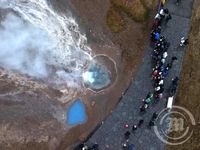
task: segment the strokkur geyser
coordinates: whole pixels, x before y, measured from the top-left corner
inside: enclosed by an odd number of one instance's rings
[[[102,90],[103,89],[108,87],[116,78],[116,69],[115,64],[110,58],[105,55],[98,55],[100,56],[95,56],[88,66],[86,70],[82,75],[82,76],[84,83],[85,86],[90,89],[97,92]]]

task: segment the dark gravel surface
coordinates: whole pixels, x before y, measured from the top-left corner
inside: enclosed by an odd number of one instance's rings
[[[137,124],[140,119],[144,119],[144,123],[142,127],[137,129],[138,130],[131,134],[130,139],[130,143],[134,144],[134,150],[164,150],[166,145],[159,140],[152,129],[147,128],[148,123],[154,111],[158,112],[166,107],[167,93],[164,93],[164,98],[157,104],[151,106],[144,115],[140,115],[139,108],[142,103],[141,99],[145,98],[148,92],[153,90],[152,82],[150,76],[152,70],[151,67],[151,59],[150,55],[152,50],[149,46],[144,58],[136,77],[118,105],[113,111],[111,115],[106,119],[95,133],[91,137],[88,141],[88,143],[98,143],[100,147],[100,150],[122,150],[121,145],[124,139],[124,133],[128,130],[132,130],[130,126],[129,129],[124,129],[124,124],[128,123],[131,126],[134,124]],[[176,0],[168,0],[166,6],[172,14],[172,19],[168,22],[167,26],[162,28],[162,35],[164,35],[171,44],[168,50],[167,64],[170,61],[172,56],[175,56],[179,59],[174,64],[168,75],[165,79],[165,89],[169,87],[172,78],[180,75],[181,68],[184,55],[184,51],[183,47],[177,50],[177,47],[180,42],[180,38],[183,36],[187,36],[190,26],[190,20],[193,0],[182,0],[181,4],[177,6],[174,2]]]

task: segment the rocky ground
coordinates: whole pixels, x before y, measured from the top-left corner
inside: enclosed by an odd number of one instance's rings
[[[111,58],[115,61],[117,69],[117,78],[110,87],[100,93],[95,93],[87,89],[84,94],[80,95],[69,91],[63,93],[41,81],[35,80],[29,77],[21,75],[17,72],[10,72],[0,67],[0,149],[15,150],[16,148],[20,150],[37,150],[71,149],[69,146],[84,140],[95,128],[112,110],[115,107],[124,91],[128,88],[131,80],[134,76],[143,57],[145,48],[145,44],[148,39],[148,31],[150,25],[149,18],[157,6],[157,1],[153,0],[149,1],[143,0],[119,1],[105,0],[82,1],[74,0],[67,2],[63,0],[52,1],[56,8],[62,11],[70,9],[78,22],[83,32],[87,35],[89,44],[96,54],[104,54]],[[85,124],[71,127],[65,126],[66,114],[66,110],[72,102],[66,101],[69,94],[71,98],[81,97],[87,109],[88,120]],[[11,10],[0,10],[1,19],[3,19],[5,14]],[[134,8],[139,8],[142,10],[135,12]],[[120,27],[115,28],[115,24],[119,24]]]

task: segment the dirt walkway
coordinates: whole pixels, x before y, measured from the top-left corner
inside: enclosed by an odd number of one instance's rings
[[[92,136],[87,143],[93,143],[97,142],[99,145],[101,150],[121,150],[121,144],[124,138],[123,134],[127,129],[124,128],[124,124],[127,123],[132,126],[132,124],[136,124],[140,119],[144,119],[144,126],[140,129],[138,129],[135,133],[131,135],[130,139],[130,143],[134,144],[136,150],[161,150],[165,149],[165,144],[160,141],[156,136],[153,130],[149,130],[146,125],[147,125],[153,113],[153,112],[162,110],[166,104],[166,93],[164,93],[164,99],[154,106],[149,109],[145,115],[141,115],[139,112],[139,108],[142,104],[141,100],[146,96],[148,92],[153,90],[152,83],[150,78],[151,68],[151,59],[150,55],[152,50],[151,48],[147,47],[148,51],[147,51],[140,68],[135,79],[125,95],[113,112],[105,121],[100,127]],[[172,14],[172,18],[166,27],[162,29],[162,33],[168,40],[171,44],[168,52],[167,63],[169,62],[172,56],[177,56],[178,60],[174,65],[170,71],[169,76],[165,78],[165,88],[169,88],[170,80],[174,77],[180,75],[181,68],[185,50],[181,49],[177,51],[176,48],[182,36],[187,36],[190,26],[190,20],[193,0],[182,1],[183,3],[177,7],[172,0],[167,2],[166,6]],[[146,45],[150,45],[147,42]]]

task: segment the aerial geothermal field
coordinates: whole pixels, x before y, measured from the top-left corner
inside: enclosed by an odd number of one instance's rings
[[[78,0],[31,0],[27,1],[21,0],[0,0],[0,149],[5,150],[43,150],[57,150],[71,149],[78,143],[86,139],[91,132],[100,124],[116,105],[134,77],[138,67],[142,60],[147,41],[149,27],[152,23],[148,21],[157,6],[157,0],[132,0],[128,1],[118,0],[86,0],[82,1]]]

